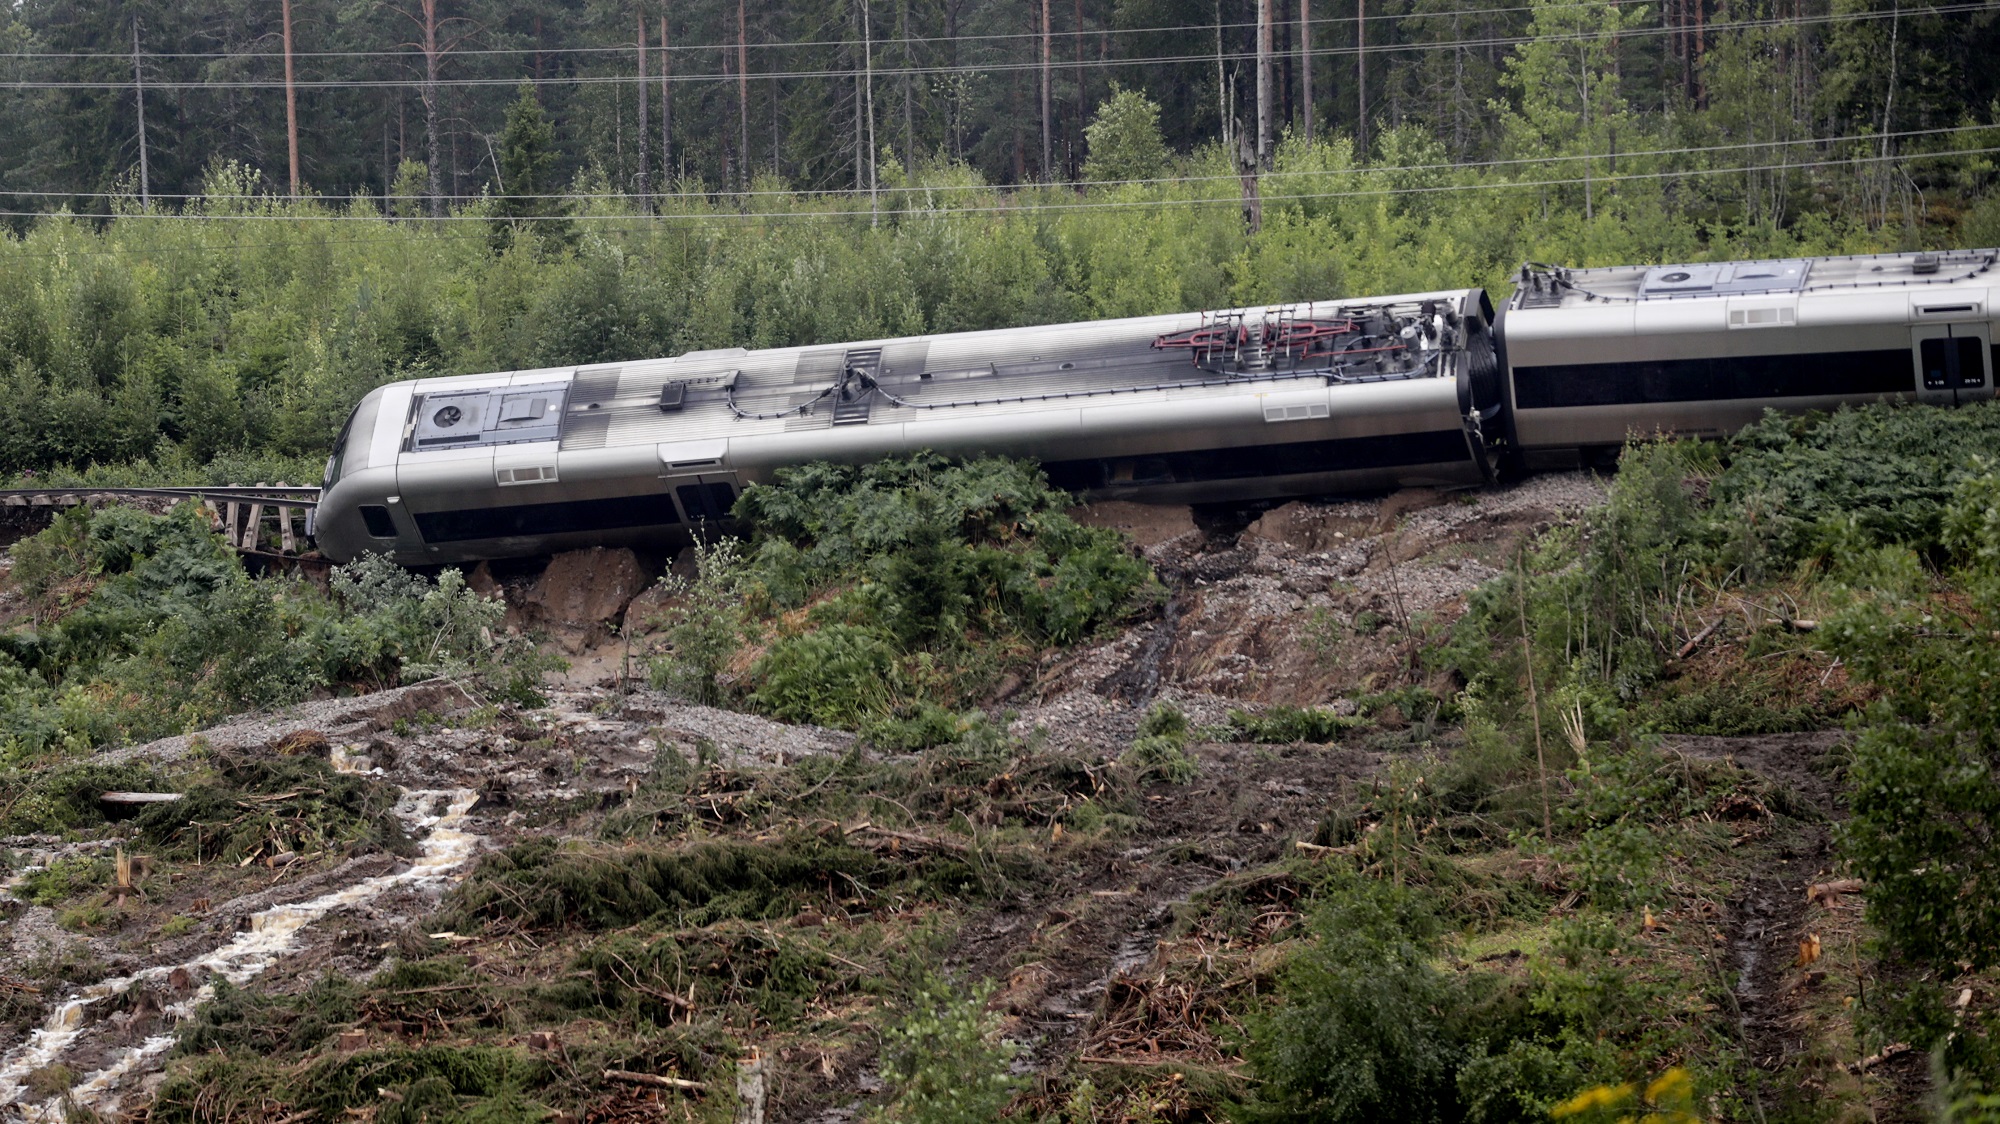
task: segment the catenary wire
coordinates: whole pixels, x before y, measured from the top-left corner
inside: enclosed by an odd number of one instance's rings
[[[985,205],[942,207],[862,208],[815,211],[729,211],[641,216],[622,214],[550,214],[514,216],[457,214],[397,220],[379,215],[198,214],[125,210],[106,217],[119,220],[210,223],[253,222],[311,224],[402,221],[417,224],[642,221],[653,226],[724,221],[844,221],[864,218],[927,217],[993,213],[1032,214],[1213,206],[1242,206],[1242,198],[1226,195],[1188,199],[1112,200],[1069,203],[1008,202]],[[1286,192],[1259,196],[1263,203],[1297,202],[1329,199],[1515,190],[1584,185],[1613,186],[1624,183],[1899,162],[2000,154],[2000,145],[1926,153],[1871,155],[1771,164],[1613,174],[1534,180],[1411,185],[1315,192]],[[51,218],[50,212],[0,210],[0,218]]]
[[[269,193],[241,194],[148,192],[154,200],[256,200],[297,202],[356,200],[426,201],[433,198],[457,202],[487,199],[584,201],[646,199],[659,201],[731,199],[769,197],[825,197],[993,191],[1006,186],[993,184],[941,184],[800,190],[768,189],[650,192],[643,197],[633,192],[517,194],[496,195],[448,194],[383,195],[379,193],[293,198]],[[1538,164],[1699,155],[1767,148],[1816,146],[1989,132],[2000,128],[2000,124],[1982,123],[1880,133],[1739,142],[1733,144],[1646,149],[1608,153],[1558,154],[1532,157],[1406,165],[1363,165],[1340,169],[1265,172],[1266,177],[1325,175],[1390,174],[1438,171],[1451,172]],[[1041,181],[1018,185],[1018,189],[1046,190],[1170,185],[1241,181],[1238,173],[1113,180]],[[131,192],[75,192],[55,190],[19,190],[0,188],[0,197],[136,200]],[[1955,155],[1955,150],[1937,153],[1942,156]]]
[[[923,77],[950,74],[1008,73],[1044,70],[1059,71],[1255,60],[1254,51],[1227,52],[1076,61],[1059,59],[975,64],[771,71],[748,74],[682,74],[646,77],[644,83],[733,83],[744,77],[758,81],[785,80]],[[291,84],[295,89],[387,89],[629,85],[643,81],[634,74],[441,78],[433,81],[415,76],[374,79],[300,79]],[[21,80],[0,83],[0,90],[128,90],[140,85],[156,90],[285,89],[283,79],[172,80],[158,79],[141,83],[130,78],[117,80]],[[1364,51],[1373,55],[1518,46],[1527,43],[1559,43],[1608,39],[1605,32],[1593,30],[1568,34],[1508,36],[1430,43],[1370,45]],[[1710,23],[1706,33],[1882,20],[1910,14],[1883,10]],[[1984,0],[1925,8],[1925,15],[1945,15],[1992,10]],[[1686,29],[1670,26],[1623,28],[1618,35],[1632,38],[1681,33]],[[1341,46],[1313,49],[1308,58],[1340,58],[1361,53],[1365,48]]]
[[[1571,0],[1537,5],[1462,8],[1428,12],[1382,13],[1360,17],[1367,23],[1513,14],[1542,10],[1590,7],[1630,8],[1647,6],[1654,0]],[[647,51],[678,53],[748,50],[842,48],[862,45],[859,39],[808,39],[738,43],[734,40],[694,44],[647,45]],[[1259,24],[1249,21],[1147,27],[1051,30],[1052,40],[1092,39],[1108,36],[1226,31],[1255,29]],[[636,42],[613,46],[561,47],[460,48],[448,52],[453,56],[483,57],[593,55],[625,56],[637,49]],[[974,45],[992,41],[1040,40],[1040,31],[946,36],[895,37],[869,40],[875,46],[938,44]],[[283,51],[158,52],[141,50],[142,60],[283,60]],[[421,49],[406,47],[393,50],[338,51],[293,51],[293,60],[331,58],[380,58],[418,61],[424,57]],[[130,64],[132,52],[0,52],[0,59],[108,61]],[[1354,18],[1324,17],[1306,21],[1317,30],[1353,26]]]

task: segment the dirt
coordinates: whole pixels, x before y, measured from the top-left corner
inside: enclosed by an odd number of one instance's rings
[[[1130,533],[1171,590],[1159,613],[1097,643],[1057,656],[997,691],[993,707],[1027,743],[1104,762],[1126,752],[1147,705],[1168,700],[1199,730],[1222,726],[1234,709],[1280,703],[1336,706],[1423,678],[1415,654],[1463,613],[1469,593],[1504,569],[1527,538],[1600,500],[1602,482],[1576,473],[1473,494],[1419,490],[1370,502],[1290,503],[1247,519],[1122,504],[1083,509],[1079,518]],[[103,760],[180,759],[199,746],[248,754],[311,733],[340,764],[408,790],[461,790],[478,795],[463,823],[479,854],[540,833],[578,831],[630,797],[663,767],[768,770],[854,750],[853,735],[681,703],[643,687],[614,628],[658,611],[650,563],[626,552],[598,550],[534,566],[480,567],[474,585],[507,595],[515,621],[547,629],[572,662],[544,709],[513,712],[449,683],[429,683],[235,720],[206,732],[103,754]],[[1192,900],[1305,847],[1331,803],[1381,773],[1396,743],[1272,747],[1201,741],[1190,746],[1201,771],[1190,785],[1148,784],[1138,793],[1140,825],[1065,851],[1067,865],[957,918],[942,956],[961,977],[1000,982],[993,1006],[1025,1049],[1017,1067],[1047,1080],[1073,1069],[1080,1052],[1148,1041],[1154,1059],[1229,1068],[1215,1038],[1148,1037],[1138,1010],[1175,987],[1176,942],[1208,940],[1185,925]],[[1797,945],[1823,920],[1806,903],[1805,886],[1826,876],[1831,860],[1827,823],[1839,815],[1836,734],[1676,739],[1668,747],[1693,757],[1728,761],[1765,779],[1804,831],[1754,844],[1770,853],[1716,917],[1746,1053],[1768,1073],[1781,1074],[1800,1057],[1810,1018]],[[379,854],[306,857],[294,867],[182,868],[113,932],[70,931],[46,908],[15,904],[0,913],[12,963],[69,961],[87,967],[46,974],[43,1007],[96,979],[184,961],[229,938],[256,912],[407,868],[408,858]],[[265,971],[257,986],[296,991],[327,970],[364,979],[387,963],[472,859],[431,881],[411,882],[319,918]],[[774,1044],[772,1120],[852,1120],[865,1093],[878,1087],[871,1046],[809,1048]],[[163,1019],[103,1004],[65,1059],[82,1073],[102,1066]],[[1278,887],[1261,934],[1201,948],[1250,980],[1267,971],[1263,948],[1295,920]],[[24,1048],[22,1035],[0,1032],[0,1066]],[[156,1059],[124,1078],[126,1091],[142,1092]],[[162,928],[179,915],[195,922],[169,938]],[[44,842],[43,861],[65,844]]]

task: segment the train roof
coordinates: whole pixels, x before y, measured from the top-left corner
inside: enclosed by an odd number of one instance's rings
[[[1479,289],[1426,293],[769,350],[719,349],[663,359],[416,381],[412,388],[429,402],[414,426],[412,451],[554,438],[570,450],[794,432],[950,415],[986,418],[1095,402],[1223,397],[1340,384],[1451,377],[1465,348],[1465,328],[1422,346],[1394,336],[1421,319],[1426,305],[1484,321]],[[445,407],[455,396],[469,400],[458,410]],[[478,440],[457,436],[459,430],[482,431]]]
[[[1519,309],[1567,308],[1603,302],[1626,303],[1780,294],[1858,293],[1879,290],[1909,290],[1966,283],[1985,276],[2000,259],[2000,250],[1982,249],[1777,259],[1695,264],[1602,267],[1573,269],[1530,262],[1521,268],[1511,307]]]

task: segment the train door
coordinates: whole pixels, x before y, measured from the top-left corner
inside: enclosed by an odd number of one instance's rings
[[[669,477],[664,481],[674,496],[689,527],[699,532],[704,526],[717,529],[728,519],[737,495],[734,474],[702,474]]]
[[[1919,400],[1936,405],[1956,405],[1963,401],[1987,397],[1991,381],[1989,328],[1984,322],[1919,326],[1912,329],[1917,378],[1916,389]]]

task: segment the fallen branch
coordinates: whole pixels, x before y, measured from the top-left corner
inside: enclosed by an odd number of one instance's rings
[[[698,1092],[705,1092],[708,1087],[706,1083],[679,1078],[606,1068],[603,1072],[603,1079],[653,1087]]]
[[[1909,1043],[1897,1042],[1884,1047],[1880,1052],[1862,1059],[1845,1067],[1849,1072],[1860,1074],[1889,1060],[1911,1051],[1913,1047]]]
[[[926,848],[962,856],[968,853],[967,845],[951,840],[927,836],[916,833],[889,829],[865,823],[848,830],[847,834],[867,834],[882,837],[915,847]]]
[[[134,806],[159,803],[168,803],[180,801],[183,797],[183,793],[139,792],[112,791],[102,793],[98,798],[100,803],[124,806]]]
[[[1678,650],[1674,658],[1679,661],[1685,659],[1690,655],[1720,627],[1724,618],[1718,617],[1690,639]]]
[[[1837,903],[1841,895],[1861,892],[1865,887],[1865,880],[1857,878],[1847,878],[1809,885],[1807,896],[1808,903],[1816,901],[1829,907]]]

